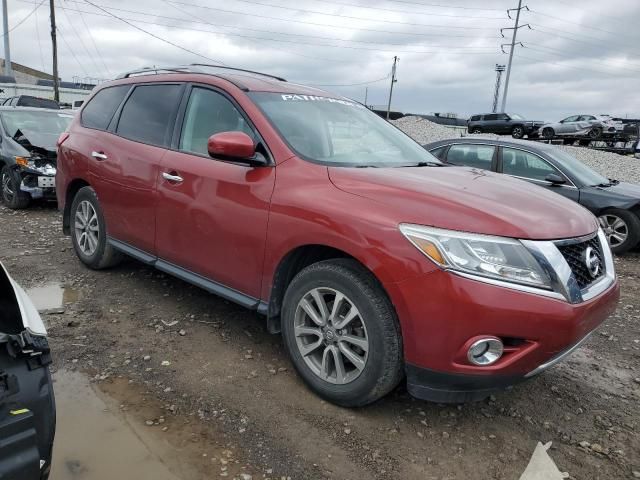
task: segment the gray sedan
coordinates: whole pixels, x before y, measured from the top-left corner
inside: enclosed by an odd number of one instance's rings
[[[539,130],[540,136],[547,139],[551,139],[555,137],[565,137],[570,136],[574,137],[581,136],[588,137],[594,139],[598,138],[604,134],[613,134],[622,129],[623,125],[619,122],[615,122],[611,117],[604,115],[575,115],[566,118],[558,122],[544,124]]]

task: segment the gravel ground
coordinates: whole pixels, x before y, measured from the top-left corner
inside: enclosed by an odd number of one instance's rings
[[[614,153],[598,151],[586,148],[569,146],[558,146],[596,171],[608,178],[640,184],[640,160],[630,156],[625,156]],[[461,136],[460,132],[451,129],[434,123],[420,117],[409,116],[391,122],[417,141],[422,144],[449,139]],[[487,137],[487,133],[482,136]]]
[[[618,311],[569,359],[540,376],[479,403],[446,406],[415,400],[401,387],[382,400],[364,409],[344,409],[328,404],[311,393],[292,370],[279,336],[269,335],[262,317],[132,260],[106,271],[90,271],[78,262],[68,237],[62,236],[59,212],[52,206],[35,206],[24,212],[13,212],[0,205],[0,260],[26,289],[56,283],[68,290],[64,307],[43,315],[49,330],[55,369],[89,374],[97,388],[114,397],[116,407],[140,413],[127,418],[140,429],[151,429],[173,448],[153,451],[182,480],[206,480],[223,477],[245,479],[239,472],[253,472],[253,479],[360,479],[447,480],[476,478],[515,480],[522,474],[537,443],[553,441],[550,457],[574,480],[640,479],[640,448],[640,252],[615,260],[623,292]],[[89,469],[86,475],[65,477],[81,480],[96,480]],[[198,468],[199,474],[189,474],[188,468]]]

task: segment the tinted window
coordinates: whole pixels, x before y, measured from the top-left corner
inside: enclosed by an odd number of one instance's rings
[[[568,117],[561,121],[563,123],[574,122],[578,121],[579,116],[570,116],[572,117]]]
[[[103,130],[107,128],[115,112],[124,98],[130,87],[129,85],[124,85],[106,88],[98,92],[89,102],[82,111],[81,122],[83,126]]]
[[[447,161],[452,164],[472,167],[487,170],[491,170],[492,162],[495,150],[495,146],[481,145],[468,145],[454,145],[450,147],[447,156]]]
[[[508,148],[503,148],[502,156],[503,168],[503,173],[530,179],[543,180],[550,174],[555,174],[564,177],[560,172],[543,159],[537,156],[520,150]]]
[[[169,129],[173,122],[173,116],[180,98],[182,85],[175,85],[158,84],[137,86],[127,100],[122,110],[116,131],[120,135],[129,139],[155,145],[166,145],[170,134]]]
[[[479,121],[481,119],[481,115],[475,115],[470,118],[471,121]]]
[[[505,114],[498,114],[497,117],[498,120],[508,120],[509,118],[509,116]]]
[[[579,118],[579,121],[588,121],[595,120],[597,119],[593,116],[589,115],[584,115]]]
[[[212,134],[228,131],[242,131],[255,139],[255,135],[244,118],[232,103],[222,95],[211,90],[200,88],[194,88],[191,92],[186,111],[182,130],[179,148],[185,151],[208,155],[208,139]]]
[[[447,146],[441,146],[443,147],[439,147],[432,150],[430,150],[430,153],[439,159],[443,160],[444,158],[444,154],[447,148]]]
[[[497,114],[487,114],[489,115],[485,115],[484,118],[485,121],[491,121],[499,119]]]
[[[59,104],[53,100],[42,98],[33,97],[27,96],[21,96],[17,102],[17,106],[34,107],[53,109],[59,109]]]

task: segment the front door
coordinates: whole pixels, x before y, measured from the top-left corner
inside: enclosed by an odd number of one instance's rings
[[[246,164],[215,160],[208,155],[207,142],[210,135],[225,131],[243,131],[257,140],[258,135],[247,119],[227,96],[213,89],[193,86],[189,96],[176,149],[168,152],[163,159],[158,186],[157,229],[156,246],[158,257],[164,261],[255,298],[259,298],[270,201],[275,181],[275,166],[252,167]]]

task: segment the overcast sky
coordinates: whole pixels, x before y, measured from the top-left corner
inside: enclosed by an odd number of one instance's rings
[[[505,39],[500,36],[500,29],[514,26],[505,9],[517,7],[517,0],[247,0],[88,0],[56,0],[60,74],[65,81],[78,77],[112,78],[117,73],[142,66],[220,61],[227,65],[259,70],[284,76],[287,80],[316,85],[347,85],[371,82],[366,85],[322,87],[333,92],[363,101],[368,85],[368,104],[386,104],[393,55],[400,57],[392,107],[408,113],[455,112],[462,116],[491,110],[495,80],[494,64],[507,64],[508,55],[501,53],[500,45],[511,41],[511,30],[504,30]],[[553,120],[577,113],[608,113],[618,116],[640,117],[640,0],[528,0],[529,11],[522,11],[521,23],[532,25],[518,30],[518,40],[524,43],[515,49],[507,109],[538,120]],[[12,61],[51,73],[51,45],[48,0],[8,0]],[[15,26],[38,6],[42,5],[20,25]]]

